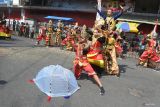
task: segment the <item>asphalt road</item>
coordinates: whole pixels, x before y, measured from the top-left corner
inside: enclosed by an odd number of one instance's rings
[[[104,96],[100,96],[98,87],[92,82],[90,78],[84,76],[77,82],[81,85],[81,89],[74,94],[70,99],[66,100],[63,98],[53,98],[49,104],[47,101],[47,96],[40,91],[35,85],[28,82],[28,80],[34,78],[40,69],[48,65],[59,64],[69,69],[72,68],[72,63],[74,56],[74,52],[64,51],[54,47],[50,48],[43,47],[38,47],[34,46],[36,40],[32,40],[24,38],[16,37],[11,40],[0,40],[0,107],[160,107],[160,71],[155,71],[151,69],[139,67],[136,66],[136,60],[129,58],[118,61],[120,67],[121,73],[121,77],[119,78],[112,76],[108,76],[104,75],[100,78],[102,82],[107,93]]]

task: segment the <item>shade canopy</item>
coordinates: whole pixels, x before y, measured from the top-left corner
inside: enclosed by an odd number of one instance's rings
[[[47,16],[43,18],[56,20],[67,21],[74,22],[75,20],[76,19],[66,17],[62,17],[54,16]]]

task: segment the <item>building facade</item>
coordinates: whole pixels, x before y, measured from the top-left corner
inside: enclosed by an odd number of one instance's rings
[[[25,18],[33,18],[37,20],[38,21],[48,21],[43,17],[50,15],[66,17],[70,17],[73,18],[80,23],[80,25],[86,24],[87,26],[92,27],[96,18],[96,10],[97,0],[13,0],[12,3],[10,14],[10,18],[22,18],[23,15],[25,15]],[[154,25],[155,21],[158,18],[160,21],[160,0],[145,0],[145,4],[143,0],[102,0],[102,10],[106,10],[107,8],[111,8],[115,11],[119,9],[119,5],[122,5],[126,7],[130,7],[130,9],[118,20],[127,21],[150,24]],[[4,12],[7,18],[9,15],[9,9],[7,5],[5,6],[0,5],[0,14],[1,16]]]

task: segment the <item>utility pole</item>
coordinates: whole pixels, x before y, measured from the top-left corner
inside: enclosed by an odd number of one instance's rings
[[[160,3],[159,6],[158,14],[160,14]]]
[[[9,0],[7,4],[9,17],[9,28],[10,26],[10,18],[11,12],[12,2],[13,1]]]
[[[29,0],[29,6],[31,6],[32,2],[31,1],[33,0]]]
[[[41,5],[42,6],[44,6],[44,0],[42,0]]]

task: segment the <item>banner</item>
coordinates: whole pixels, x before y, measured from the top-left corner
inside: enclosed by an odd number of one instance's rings
[[[13,5],[18,5],[16,6],[20,5],[20,4],[19,0],[13,0]]]
[[[101,0],[97,0],[98,5],[97,6],[98,10],[101,11]],[[97,13],[96,20],[100,20],[100,16],[98,12]]]

